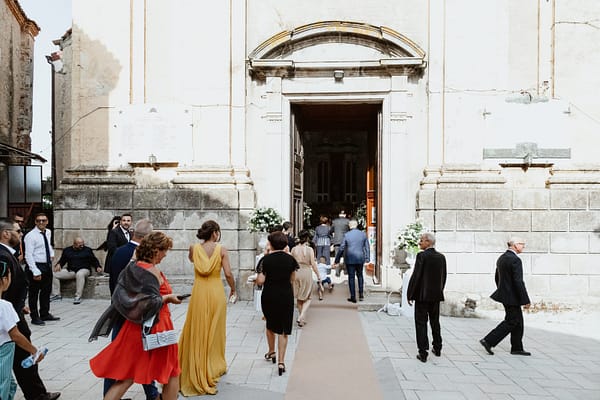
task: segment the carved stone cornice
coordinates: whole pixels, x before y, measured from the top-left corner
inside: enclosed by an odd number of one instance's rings
[[[584,188],[595,189],[600,188],[600,164],[572,164],[574,165],[554,166],[550,169],[550,176],[546,181],[546,186],[549,188]]]
[[[30,34],[34,37],[39,34],[40,28],[35,21],[29,19],[18,2],[17,0],[5,0],[5,2],[19,24],[22,30]]]
[[[424,189],[432,189],[442,187],[448,188],[451,187],[498,187],[502,186],[506,183],[507,179],[501,175],[502,171],[500,167],[494,167],[484,166],[477,164],[445,164],[440,166],[431,166],[424,169],[424,177],[421,181],[421,187]]]
[[[66,169],[64,178],[60,182],[61,185],[135,185],[136,183],[134,173],[134,169],[129,167],[119,168],[108,168],[104,166],[79,166],[74,168]]]
[[[264,41],[251,52],[248,58],[248,68],[251,75],[259,79],[263,79],[268,76],[289,77],[300,77],[304,76],[319,77],[332,76],[333,71],[343,71],[344,77],[373,76],[384,74],[397,75],[405,74],[412,75],[420,74],[427,64],[424,51],[413,41],[401,34],[389,28],[348,21],[322,21],[301,26],[293,30],[281,32]],[[378,49],[381,57],[365,60],[294,60],[294,51],[325,43],[346,43]]]

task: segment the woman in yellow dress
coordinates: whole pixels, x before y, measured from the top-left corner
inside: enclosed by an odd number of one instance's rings
[[[190,246],[188,258],[194,263],[195,278],[185,322],[179,341],[179,356],[181,368],[180,383],[180,391],[185,396],[195,396],[205,394],[216,394],[218,380],[226,371],[227,367],[225,357],[226,329],[226,318],[227,302],[221,277],[221,268],[230,287],[230,300],[235,302],[235,283],[231,270],[227,249],[218,243],[221,237],[220,226],[214,221],[210,220],[203,223],[196,236],[203,242]]]

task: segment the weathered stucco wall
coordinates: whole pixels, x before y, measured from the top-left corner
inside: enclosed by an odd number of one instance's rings
[[[34,21],[27,18],[17,1],[13,0],[0,1],[0,138],[0,142],[26,150],[31,150],[32,107],[33,91],[33,60],[34,38],[39,33],[39,28]],[[15,163],[26,164],[28,160],[14,159]]]
[[[57,197],[57,233],[65,246],[80,229],[100,241],[112,213],[133,209],[135,217],[149,216],[178,238],[173,263],[166,266],[174,272],[190,272],[184,256],[198,223],[212,214],[224,220],[224,239],[238,257],[236,271],[250,271],[255,244],[245,229],[246,214],[257,204],[289,210],[291,101],[368,101],[382,104],[382,204],[383,264],[391,264],[391,251],[398,230],[418,216],[439,234],[438,247],[448,254],[452,272],[448,290],[486,297],[493,283],[493,264],[510,233],[522,233],[530,242],[523,257],[536,299],[592,303],[597,297],[595,264],[598,252],[594,228],[581,221],[597,221],[598,160],[594,152],[600,145],[597,132],[600,113],[595,101],[600,78],[593,72],[600,68],[598,30],[589,23],[600,14],[600,6],[579,0],[544,2],[496,1],[492,6],[475,2],[416,1],[350,1],[326,4],[321,1],[256,0],[228,9],[228,2],[205,8],[201,2],[77,1],[73,7],[72,59],[64,77],[70,84],[70,110],[62,126],[65,173]],[[340,81],[311,74],[255,78],[248,69],[249,55],[264,41],[305,25],[334,20],[389,28],[407,37],[425,51],[426,69],[401,75],[382,71],[376,76],[359,72]],[[291,63],[317,58],[317,62],[354,61],[374,50],[356,45],[319,50],[309,46],[289,55]],[[221,206],[194,200],[194,196],[222,196],[229,198]],[[158,171],[147,162],[156,155]]]

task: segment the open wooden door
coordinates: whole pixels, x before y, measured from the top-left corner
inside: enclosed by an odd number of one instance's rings
[[[370,260],[368,268],[368,272],[372,268],[373,278],[376,283],[380,282],[381,276],[381,240],[382,240],[380,211],[381,209],[381,197],[378,192],[381,185],[381,160],[380,162],[381,147],[382,113],[379,109],[377,116],[377,135],[369,135],[369,157],[366,184],[366,220],[367,224],[366,231],[370,247]]]
[[[292,166],[291,171],[292,174],[291,179],[291,213],[290,218],[294,228],[295,236],[303,227],[303,213],[304,209],[303,204],[304,167],[304,149],[302,143],[302,139],[296,122],[294,114],[292,110],[291,119],[291,125],[292,129],[291,136],[291,162]]]

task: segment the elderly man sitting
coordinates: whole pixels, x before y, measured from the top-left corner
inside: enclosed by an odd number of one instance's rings
[[[55,300],[62,299],[60,288],[60,280],[76,280],[76,292],[74,300],[74,304],[80,304],[83,290],[86,278],[90,275],[93,266],[98,273],[102,271],[99,261],[90,247],[85,246],[84,240],[78,236],[74,241],[72,246],[64,249],[60,259],[54,268],[52,295],[51,300]],[[67,269],[61,269],[66,263]]]

